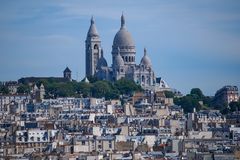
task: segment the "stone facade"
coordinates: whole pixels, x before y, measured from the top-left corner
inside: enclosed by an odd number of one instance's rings
[[[223,87],[217,91],[214,97],[214,102],[216,105],[227,104],[227,105],[231,102],[237,102],[239,99],[238,91],[238,87],[236,86],[232,86],[228,85]]]
[[[121,25],[120,29],[116,34],[113,41],[112,50],[112,65],[108,66],[106,59],[104,58],[103,51],[101,48],[101,42],[100,37],[97,31],[93,17],[91,20],[91,24],[88,32],[86,42],[85,40],[86,46],[86,76],[96,76],[98,79],[103,80],[114,81],[118,80],[122,78],[126,78],[132,80],[133,80],[144,88],[148,88],[154,86],[160,86],[156,84],[156,79],[154,71],[153,72],[151,61],[147,54],[145,47],[144,50],[144,54],[141,60],[140,64],[136,64],[135,59],[136,51],[134,42],[131,36],[130,32],[127,31],[125,24],[125,19],[123,15],[121,17]]]

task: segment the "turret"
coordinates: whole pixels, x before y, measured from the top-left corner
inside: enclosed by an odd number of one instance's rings
[[[72,80],[71,75],[71,71],[67,66],[66,68],[63,72],[63,76],[64,78],[69,80],[70,82]]]

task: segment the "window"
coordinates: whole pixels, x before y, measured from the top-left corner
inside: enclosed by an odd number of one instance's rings
[[[146,77],[142,76],[142,82],[145,82],[145,78]]]
[[[94,46],[94,49],[98,49],[98,45],[96,43]]]
[[[85,145],[85,141],[82,141],[82,145]]]
[[[109,141],[109,148],[112,148],[112,143],[113,142]]]

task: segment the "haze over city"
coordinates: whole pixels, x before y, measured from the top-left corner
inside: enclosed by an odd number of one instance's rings
[[[153,67],[156,75],[164,78],[170,86],[179,90],[184,93],[188,93],[191,88],[198,87],[207,95],[214,95],[215,91],[225,85],[236,85],[240,88],[240,8],[240,2],[236,0],[218,0],[193,2],[189,0],[179,1],[160,1],[156,0],[148,1],[112,1],[108,0],[98,1],[63,1],[59,0],[45,1],[16,0],[8,1],[1,0],[0,11],[1,11],[0,20],[0,81],[16,80],[22,77],[35,76],[62,76],[62,72],[67,65],[72,71],[73,79],[82,80],[85,75],[85,41],[90,23],[91,16],[94,16],[97,29],[101,39],[105,57],[110,65],[113,39],[120,26],[120,17],[123,11],[125,16],[127,29],[131,33],[136,45],[136,60],[138,63],[143,55],[144,46],[147,48],[147,52],[152,61]]]

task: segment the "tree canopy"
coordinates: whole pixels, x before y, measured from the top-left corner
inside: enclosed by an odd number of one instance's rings
[[[29,94],[30,92],[30,87],[28,85],[22,84],[17,88],[17,93],[24,94]]]
[[[164,91],[165,97],[168,98],[174,98],[174,93],[171,91]]]
[[[123,79],[123,78],[119,80],[114,83],[114,84],[116,88],[117,89],[118,89],[121,94],[127,94],[127,95],[131,94],[135,91],[142,91],[142,89],[140,85],[136,85],[136,83],[135,82],[131,80],[125,79]]]
[[[202,92],[199,88],[193,88],[192,90],[191,88],[190,95],[195,95],[200,99],[198,100],[202,100],[204,97],[204,96]]]
[[[189,113],[189,112],[193,112],[193,108],[197,108],[195,109],[200,110],[201,108],[201,106],[198,100],[198,99],[190,94],[185,96],[184,96],[180,98],[176,98],[174,99],[174,103],[181,106],[184,110],[184,112]]]
[[[107,99],[116,99],[120,97],[120,95],[124,94],[128,94],[129,95],[136,91],[142,91],[142,90],[141,86],[135,84],[135,82],[130,80],[124,79],[119,80],[113,83],[106,81],[100,81],[93,77],[90,77],[90,83],[72,81],[74,82],[65,82],[43,81],[36,82],[39,87],[41,83],[43,83],[45,87],[46,94],[46,98],[67,97],[89,97],[91,96],[96,98],[100,98],[104,97]]]
[[[199,88],[193,88],[192,90],[191,88],[190,94],[188,94],[185,96],[179,98],[175,97],[174,99],[174,103],[181,106],[184,110],[184,112],[189,113],[189,112],[193,112],[193,108],[197,108],[195,109],[198,110],[203,109],[204,106],[209,106],[209,104],[211,100],[210,101],[208,96],[207,99]],[[202,105],[198,102],[202,101],[203,103],[203,105]],[[207,104],[204,103],[206,102]]]
[[[9,94],[9,90],[8,87],[1,84],[0,87],[0,93],[3,94]]]

